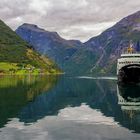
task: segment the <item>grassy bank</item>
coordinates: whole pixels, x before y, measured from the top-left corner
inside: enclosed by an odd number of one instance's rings
[[[49,70],[37,68],[29,64],[24,64],[14,63],[4,62],[0,62],[0,75],[25,75],[29,74],[34,75],[47,74],[45,75],[54,74],[61,74],[60,71],[52,68]]]

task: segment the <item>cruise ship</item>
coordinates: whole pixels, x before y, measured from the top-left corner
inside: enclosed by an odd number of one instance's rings
[[[120,55],[122,56],[118,59],[117,64],[117,70],[118,82],[121,83],[140,83],[140,53],[136,52],[133,46],[133,44],[130,44],[125,52]]]

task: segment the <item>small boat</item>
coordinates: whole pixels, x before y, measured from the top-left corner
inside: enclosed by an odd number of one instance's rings
[[[127,48],[125,52],[120,55],[122,56],[118,59],[117,64],[117,69],[118,83],[140,83],[140,53],[136,52],[133,46],[133,44],[130,44]]]

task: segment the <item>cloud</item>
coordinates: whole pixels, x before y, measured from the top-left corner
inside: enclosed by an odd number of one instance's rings
[[[36,0],[31,0],[31,2],[29,4],[29,9],[30,9],[42,15],[46,15],[47,13],[47,12],[51,6],[50,2],[46,0],[40,0],[42,1]]]
[[[98,35],[104,31],[106,29],[114,25],[117,22],[103,22],[101,23],[96,23],[92,25],[92,24],[82,25],[74,26],[74,25],[68,28],[64,28],[61,30],[60,31],[60,35],[65,38],[69,39],[73,38],[77,38],[83,41],[85,41],[89,39],[91,37]],[[79,34],[75,34],[75,32],[77,33]]]
[[[140,1],[134,0],[118,0],[82,0],[27,0],[11,0],[2,0],[4,1],[0,1],[0,18],[6,22],[11,28],[15,30],[19,25],[26,22],[27,23],[31,23],[36,24],[47,30],[53,31],[57,31],[59,33],[64,37],[68,38],[69,39],[79,39],[84,41],[92,37],[97,35],[107,28],[111,26],[122,18],[139,10],[140,5]]]

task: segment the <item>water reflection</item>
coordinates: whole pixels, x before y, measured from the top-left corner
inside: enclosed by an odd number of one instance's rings
[[[9,119],[12,118],[17,117],[19,113],[22,109],[25,106],[30,102],[34,100],[38,95],[44,91],[47,91],[51,89],[56,84],[57,80],[57,78],[55,77],[43,77],[25,76],[6,76],[2,77],[4,76],[0,77],[0,127],[1,127],[8,122]]]
[[[132,110],[140,111],[140,86],[138,85],[125,85],[123,86],[117,86],[118,102],[119,105],[121,105],[122,110],[129,110],[127,111]]]
[[[50,91],[52,92],[45,92],[48,94],[42,94],[36,98],[34,102],[32,102],[22,109],[22,110],[19,117],[21,121],[28,123],[36,121],[41,118],[45,117],[46,116],[58,115],[59,111],[62,109],[69,107],[77,107],[84,103],[92,108],[94,108],[100,110],[104,112],[107,117],[111,116],[111,114],[114,114],[115,107],[114,107],[117,103],[117,99],[114,93],[116,92],[116,85],[110,81],[106,82],[101,80],[101,81],[80,79],[70,78],[61,77],[59,80],[58,84]]]
[[[123,118],[127,118],[126,122],[122,124],[131,130],[134,130],[134,132],[138,132],[139,134],[140,130],[140,118],[139,120],[140,114],[140,86],[138,85],[122,85],[124,86],[118,85],[117,87],[118,103],[121,107],[121,109],[125,117]]]
[[[139,103],[140,101],[140,85],[125,85],[121,86],[116,87],[118,88],[117,91],[118,95],[120,95],[122,99],[122,103],[120,100],[120,104],[124,105],[128,105],[127,104],[131,106],[132,104],[132,106],[135,105],[140,105]]]
[[[37,97],[34,101],[29,104],[22,109],[19,115],[20,121],[22,121],[28,123],[34,122],[46,116],[57,116],[61,110],[70,107],[74,108],[75,107],[80,107],[83,103],[87,105],[92,109],[95,109],[101,111],[104,116],[109,117],[113,117],[114,121],[118,123],[122,126],[139,133],[140,131],[140,122],[138,118],[139,112],[137,112],[137,118],[136,116],[132,118],[132,114],[125,111],[124,111],[118,102],[117,89],[117,83],[116,81],[104,80],[93,80],[69,78],[61,77],[59,80],[58,84],[50,91],[52,92],[46,92]],[[118,88],[118,92],[120,92],[120,88]],[[83,115],[81,114],[79,112],[79,115]],[[75,119],[74,115],[73,118]]]
[[[26,78],[21,77],[13,78],[9,79],[1,78],[0,91],[0,127],[7,123],[8,119],[12,118],[16,118],[16,122],[20,123],[29,124],[35,124],[41,121],[49,123],[48,118],[50,117],[52,120],[55,116],[55,119],[60,121],[65,120],[70,120],[78,122],[83,122],[89,124],[89,123],[109,125],[116,125],[130,130],[137,133],[140,133],[140,126],[139,97],[138,92],[140,91],[138,87],[123,87],[117,86],[117,82],[113,80],[97,79],[81,79],[66,77],[58,77],[24,77]],[[7,81],[3,84],[2,80]]]

